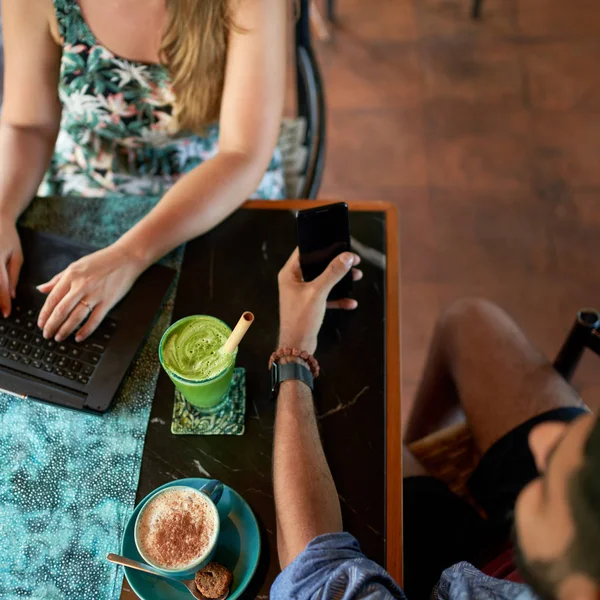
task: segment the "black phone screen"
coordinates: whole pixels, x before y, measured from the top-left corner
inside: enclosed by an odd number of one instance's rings
[[[311,281],[320,275],[334,258],[343,252],[350,250],[350,236],[348,214],[348,206],[344,203],[338,203],[297,212],[297,227],[300,262],[304,280]],[[349,272],[333,289],[328,298],[334,300],[350,297],[352,289],[352,276]]]

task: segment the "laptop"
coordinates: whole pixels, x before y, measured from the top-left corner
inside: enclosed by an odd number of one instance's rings
[[[74,261],[97,250],[65,238],[24,228],[19,228],[24,257],[24,263],[10,317],[5,320],[0,314],[0,390],[23,398],[30,398],[80,410],[103,413],[110,407],[131,364],[150,330],[165,297],[174,280],[175,271],[162,265],[154,265],[141,275],[127,295],[113,308],[95,332],[83,342],[76,343],[73,336],[58,344],[54,339],[44,340],[37,324],[37,317],[46,297],[34,287],[47,281]]]

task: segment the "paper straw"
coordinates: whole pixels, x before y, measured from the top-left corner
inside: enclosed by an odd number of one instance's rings
[[[238,346],[252,324],[254,320],[254,316],[252,312],[246,311],[242,315],[236,326],[228,339],[222,348],[222,352],[229,353],[233,353]]]

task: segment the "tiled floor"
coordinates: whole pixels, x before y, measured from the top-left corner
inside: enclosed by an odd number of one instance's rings
[[[393,200],[401,214],[403,385],[404,415],[409,412],[436,315],[450,300],[468,294],[482,295],[498,302],[514,315],[534,342],[553,357],[579,308],[590,304],[600,308],[600,94],[600,7],[595,0],[485,0],[483,19],[475,23],[468,18],[469,0],[337,0],[338,22],[331,42],[316,44],[326,84],[329,118],[327,168],[320,196],[326,198],[360,198]],[[586,401],[600,409],[600,358],[587,356],[574,380]]]

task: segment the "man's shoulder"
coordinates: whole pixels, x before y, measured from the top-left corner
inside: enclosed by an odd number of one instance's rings
[[[454,565],[443,572],[439,583],[434,594],[435,600],[537,600],[537,597],[528,586],[510,581],[493,578],[485,574],[468,562],[462,562]]]
[[[362,554],[355,538],[347,533],[337,533],[320,536],[311,541],[306,548],[279,576],[272,587],[271,600],[319,600],[327,598],[338,598],[342,600],[383,600],[392,599],[406,600],[403,592],[389,574],[379,565]]]

